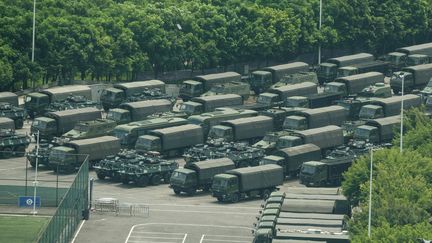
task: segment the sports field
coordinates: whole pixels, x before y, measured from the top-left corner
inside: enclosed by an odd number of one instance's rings
[[[27,216],[8,216],[0,215],[0,243],[7,243],[11,242],[18,243],[26,243],[35,242],[39,233],[48,222],[51,217]]]

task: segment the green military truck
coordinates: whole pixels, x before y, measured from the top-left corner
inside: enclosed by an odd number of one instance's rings
[[[244,99],[242,100],[246,100],[250,97],[251,91],[250,84],[243,82],[233,81],[227,83],[217,84],[211,87],[209,91],[201,95],[202,96],[209,96],[225,94],[235,94],[239,95]]]
[[[187,164],[182,168],[175,170],[172,175],[170,181],[170,186],[173,190],[176,195],[178,195],[182,192],[185,192],[189,195],[194,195],[197,190],[209,191],[212,184],[213,178],[215,175],[223,173],[229,170],[235,169],[235,164],[231,159],[227,158],[220,158],[218,159],[214,159],[196,162]]]
[[[287,107],[296,108],[309,108],[311,109],[324,107],[333,105],[338,100],[342,99],[343,95],[338,93],[318,93],[320,94],[315,94],[300,96],[292,96],[287,98],[285,106]]]
[[[16,130],[17,129],[21,129],[23,126],[24,120],[26,116],[26,114],[25,109],[15,106],[7,102],[0,102],[0,117],[4,117],[12,119],[14,122]]]
[[[188,123],[186,119],[180,118],[155,118],[153,119],[147,119],[142,121],[132,122],[127,124],[119,125],[114,128],[113,133],[120,141],[122,147],[131,149],[135,147],[136,142],[139,136],[145,135],[152,130],[175,126],[184,125]]]
[[[331,58],[324,62],[320,64],[317,72],[319,83],[322,84],[333,81],[337,76],[337,69],[341,67],[348,66],[355,64],[369,62],[376,60],[373,55],[368,53],[359,53],[357,54],[343,56],[335,58]]]
[[[92,165],[108,156],[117,154],[120,150],[120,144],[118,138],[111,136],[104,136],[100,137],[87,139],[77,140],[65,143],[63,146],[59,146],[52,148],[49,157],[49,162],[50,166],[54,171],[59,172],[65,172],[67,173],[72,172],[78,169],[86,158],[88,160],[90,165]]]
[[[232,202],[234,203],[246,198],[253,198],[259,196],[264,199],[268,198],[271,192],[275,190],[277,186],[282,185],[284,179],[282,166],[271,164],[269,165],[264,165],[234,169],[221,174],[215,175],[212,184],[212,195],[217,198],[218,201],[223,202]]]
[[[341,126],[347,119],[347,113],[345,109],[341,106],[333,105],[333,106],[311,109],[307,109],[299,112],[295,115],[290,116],[286,117],[283,127],[284,129],[293,130],[303,130],[321,127],[329,125],[334,125]]]
[[[382,118],[374,119],[366,121],[365,125],[361,125],[355,129],[354,134],[352,145],[357,148],[364,148],[366,145],[366,143],[375,144],[382,144],[387,142],[391,142],[394,136],[394,131],[400,124],[400,115],[395,115],[397,116],[393,116]]]
[[[9,118],[4,117],[0,117],[0,129],[4,129],[15,130],[15,124],[13,120]]]
[[[37,131],[39,131],[39,137],[41,138],[50,140],[54,137],[58,137],[69,131],[74,128],[77,123],[81,121],[90,121],[101,118],[101,111],[95,108],[87,108],[83,108],[79,109],[67,110],[55,112],[49,112],[46,117],[35,118],[31,126],[31,134],[36,135]]]
[[[276,151],[270,155],[266,156],[260,161],[260,165],[271,164],[275,164],[280,165],[283,169],[284,175],[292,178],[298,176],[302,163],[313,160],[321,160],[321,149],[317,146],[313,144],[306,144],[297,146],[294,147],[281,149]]]
[[[82,96],[88,100],[92,100],[92,92],[90,87],[86,85],[67,85],[63,86],[55,87],[31,93],[25,96],[25,108],[28,115],[32,118],[36,117],[36,116],[45,114],[47,107],[52,103],[56,102],[60,102],[67,99],[71,95],[78,96]]]
[[[220,107],[225,107],[241,105],[243,104],[243,99],[240,95],[234,94],[223,94],[217,95],[198,97],[194,97],[189,101],[183,103],[180,107],[180,112],[183,112],[189,115],[196,115],[207,112],[211,112]]]
[[[330,185],[335,186],[339,186],[342,180],[342,175],[351,165],[354,159],[354,158],[348,156],[344,158],[332,159],[326,159],[319,161],[312,161],[304,162],[302,165],[299,176],[300,178],[300,183],[309,186],[325,186]]]
[[[124,124],[136,121],[144,120],[149,116],[155,113],[160,112],[167,112],[171,110],[172,106],[172,101],[165,99],[158,99],[156,100],[149,100],[132,102],[120,104],[118,108],[110,109],[107,114],[106,119],[114,120],[119,124]]]
[[[384,74],[388,74],[389,68],[389,62],[385,61],[377,60],[369,62],[368,62],[350,65],[351,66],[340,67],[337,71],[337,78],[349,76],[369,72],[379,72]]]
[[[261,111],[260,110],[258,114],[270,117],[273,119],[273,124],[274,130],[279,131],[277,130],[282,130],[285,119],[288,116],[296,114],[296,112],[300,111],[305,110],[305,108],[299,107],[281,107],[277,108],[272,108]]]
[[[229,142],[234,142],[243,141],[252,142],[265,136],[266,132],[273,131],[273,121],[271,117],[263,116],[252,117],[242,118],[226,121],[221,122],[220,125],[216,125],[211,128],[208,136],[207,143],[212,144],[216,143]]]
[[[338,78],[333,81],[326,84],[324,90],[325,93],[333,93],[340,94],[345,97],[347,96],[354,95],[360,92],[365,88],[376,83],[384,83],[384,74],[377,72],[368,72],[364,73],[345,77]]]
[[[290,84],[293,84],[305,82],[310,82],[317,83],[318,85],[318,81],[317,74],[314,72],[306,72],[303,71],[287,75],[281,78],[280,81],[272,85],[270,88],[275,88],[283,86]]]
[[[0,92],[0,102],[4,102],[8,103],[13,106],[17,107],[19,106],[18,97],[19,96],[14,93],[10,92]]]
[[[300,96],[304,95],[317,94],[317,84],[310,82],[302,82],[304,83],[292,84],[269,89],[268,91],[259,95],[256,102],[259,104],[264,105],[267,109],[276,106],[282,106],[286,104],[286,98],[293,96]]]
[[[404,102],[403,105],[403,109],[408,109],[414,107],[418,107],[422,104],[422,100],[420,96],[411,94],[402,96],[395,96],[383,99],[375,100],[370,101],[369,104],[362,106],[359,113],[359,119],[372,119],[391,116],[395,115],[400,114],[401,104],[402,98]]]
[[[193,115],[187,118],[189,123],[201,126],[203,128],[203,132],[206,138],[212,126],[220,124],[223,121],[230,120],[247,117],[253,117],[258,115],[258,112],[252,110],[248,110],[228,108],[217,108],[215,111],[201,114],[199,115]]]
[[[210,90],[213,86],[225,83],[236,82],[241,82],[241,75],[235,72],[225,72],[221,73],[203,75],[194,77],[193,80],[187,80],[183,82],[180,88],[179,96],[185,100],[188,100],[194,97],[197,97],[205,93]]]
[[[115,121],[106,119],[97,119],[90,121],[82,121],[77,123],[72,130],[62,135],[61,139],[64,139],[68,141],[80,139],[84,139],[97,137],[105,135],[111,135],[112,131],[117,125]]]
[[[283,78],[288,75],[293,74],[300,72],[305,72],[309,71],[309,64],[302,62],[294,62],[285,64],[268,67],[262,68],[261,70],[255,71],[251,73],[250,81],[251,87],[255,92],[256,94],[260,94],[269,88],[272,84],[276,84],[278,82]]]
[[[388,53],[385,58],[386,60],[390,62],[390,67],[393,72],[399,71],[406,66],[411,66],[410,64],[416,65],[421,64],[428,63],[432,61],[432,42],[427,43],[410,46],[399,48],[394,52]]]
[[[0,129],[0,158],[8,159],[9,158],[13,156],[20,157],[25,155],[25,151],[31,141],[30,137],[25,134],[20,134],[15,131],[16,130],[10,129]]]
[[[197,125],[191,124],[186,124],[188,125],[183,125],[159,129],[149,131],[147,135],[143,135],[139,137],[136,143],[135,148],[138,152],[148,152],[150,151],[157,152],[168,157],[172,157],[179,154],[183,154],[183,150],[188,147],[198,144],[202,144],[204,141],[204,136],[202,127]]]
[[[404,93],[408,93],[415,89],[423,89],[427,84],[432,77],[432,63],[428,64],[424,64],[402,68],[402,70],[398,72],[394,72],[390,80],[390,84],[392,89],[395,94],[398,94],[402,89],[402,79],[403,81],[404,89]]]
[[[114,84],[113,87],[103,90],[101,94],[100,101],[103,107],[106,111],[112,108],[116,108],[121,104],[127,101],[128,98],[141,93],[148,89],[152,89],[156,88],[161,90],[161,92],[165,92],[165,83],[159,80],[150,80],[146,81],[138,81],[123,83]]]

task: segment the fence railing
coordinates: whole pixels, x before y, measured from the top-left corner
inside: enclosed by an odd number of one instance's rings
[[[56,211],[56,212],[46,227],[39,236],[38,241],[40,243],[50,243],[54,242],[65,243],[70,242],[81,220],[87,217],[88,213],[88,201],[89,194],[88,190],[89,176],[89,165],[87,159],[86,159],[80,168],[71,186],[65,194]]]

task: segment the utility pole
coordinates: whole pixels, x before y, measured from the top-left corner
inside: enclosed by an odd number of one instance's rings
[[[32,88],[35,89],[35,85],[34,70],[34,58],[35,40],[35,30],[36,12],[36,0],[34,0],[33,3],[33,20],[32,37],[32,52],[31,56],[32,68]]]
[[[33,210],[32,214],[35,215],[37,214],[36,207],[36,203],[37,187],[38,183],[37,179],[38,177],[37,172],[38,174],[38,168],[39,144],[39,138],[40,134],[39,129],[37,133],[36,150],[36,159],[35,174],[34,183],[33,181],[34,187],[33,204]]]
[[[370,150],[370,175],[369,192],[369,203],[368,220],[368,234],[369,240],[371,237],[371,219],[372,201],[372,182],[373,176],[372,178],[373,172],[373,147],[371,147]]]
[[[403,72],[402,71],[399,75],[401,79],[402,83],[401,98],[401,103],[400,120],[401,120],[400,127],[400,153],[404,152],[403,151],[403,124],[404,106],[404,80],[405,76]]]
[[[322,17],[322,0],[320,0],[319,11],[319,28],[321,34]],[[318,64],[322,63],[321,62],[321,42],[319,42],[318,51]]]

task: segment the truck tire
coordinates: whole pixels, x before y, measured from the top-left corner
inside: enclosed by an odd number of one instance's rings
[[[169,184],[170,182],[171,174],[170,173],[166,173],[164,176],[164,180],[163,178],[165,184]]]
[[[21,118],[17,118],[19,119],[15,120],[15,128],[17,129],[21,129],[23,126],[23,119]]]
[[[205,192],[209,192],[210,191],[210,187],[211,186],[207,185],[203,187],[203,191]]]
[[[400,90],[396,88],[394,88],[392,89],[394,94],[399,94]]]
[[[234,203],[238,202],[239,200],[239,194],[238,193],[234,193],[231,197],[231,202]]]
[[[196,193],[196,189],[195,188],[191,188],[187,190],[187,194],[190,196],[192,196]]]
[[[21,145],[20,145],[16,147],[14,151],[15,151],[15,156],[17,157],[21,157],[25,155],[25,146]]]
[[[13,153],[11,148],[9,147],[5,147],[1,153],[1,157],[5,159],[8,159],[12,157]]]
[[[181,191],[176,189],[173,190],[176,195],[180,195],[181,193]]]
[[[141,176],[135,180],[136,185],[140,187],[144,187],[148,185],[150,180],[148,176],[144,175]]]
[[[261,198],[265,200],[268,199],[271,193],[269,189],[265,189],[261,194]]]
[[[217,200],[220,202],[223,202],[223,198],[219,196],[218,198],[217,196]]]
[[[32,161],[29,161],[31,166],[34,167],[36,167],[36,161],[34,160],[30,160]]]
[[[125,177],[121,179],[122,184],[127,185],[129,185],[129,181],[130,182],[128,178]]]
[[[159,174],[154,174],[151,178],[150,180],[152,185],[159,185],[161,182],[161,178]]]
[[[105,175],[103,172],[98,172],[96,173],[99,180],[104,180],[106,176]]]

